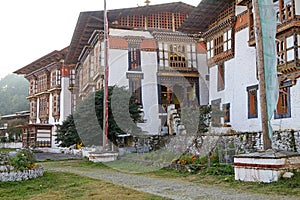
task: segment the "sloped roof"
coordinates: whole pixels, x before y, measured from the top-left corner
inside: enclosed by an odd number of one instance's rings
[[[79,56],[83,48],[87,43],[94,30],[103,30],[103,15],[104,15],[103,11],[91,11],[87,12],[80,12],[78,19],[71,41],[69,51],[66,58],[66,64],[73,64],[77,63],[77,59]],[[182,12],[188,14],[196,7],[180,2],[173,2],[175,3],[170,3],[154,5],[142,6],[131,8],[117,9],[108,11],[108,16],[109,26],[113,28],[125,28],[125,27],[121,27],[114,23],[113,22],[117,21],[120,17],[125,16],[132,16],[147,15],[159,13],[164,12]],[[126,27],[127,29],[131,27]]]
[[[21,74],[29,74],[50,64],[54,62],[59,62],[61,59],[65,59],[65,57],[68,51],[68,47],[66,47],[63,49],[58,51],[58,50],[53,51],[50,53],[40,58],[25,66],[19,69],[12,73]]]
[[[180,28],[179,30],[184,32],[193,33],[197,33],[195,34],[206,32],[208,29],[210,24],[215,21],[220,13],[225,9],[232,5],[232,3],[236,0],[202,0],[199,4],[191,13]]]

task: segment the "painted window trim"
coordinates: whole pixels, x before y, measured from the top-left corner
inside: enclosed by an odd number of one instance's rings
[[[247,91],[248,105],[248,119],[257,118],[258,118],[258,99],[257,97],[258,85],[255,85],[247,87]],[[255,97],[256,97],[254,101],[255,103],[254,108],[255,106],[256,113],[252,114],[251,115],[250,108],[250,91],[252,91],[255,90]]]
[[[287,118],[291,118],[291,101],[290,88],[292,87],[290,87],[292,83],[292,81],[287,81],[283,83],[282,84],[283,87],[286,86],[285,88],[287,88],[287,92],[286,90],[287,96],[287,105],[288,111],[286,113],[282,114],[278,114],[277,109],[276,110],[274,113],[274,119],[280,119]]]

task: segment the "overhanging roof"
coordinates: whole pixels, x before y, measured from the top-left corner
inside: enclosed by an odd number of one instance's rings
[[[87,43],[94,30],[103,30],[103,15],[104,15],[103,11],[91,11],[87,12],[80,12],[78,19],[71,41],[69,51],[65,60],[66,64],[76,64],[79,56],[83,48]],[[109,26],[113,28],[125,28],[119,26],[115,23],[120,17],[125,16],[142,16],[140,15],[146,16],[152,14],[160,13],[165,12],[182,12],[188,14],[196,7],[180,2],[175,2],[173,3],[169,3],[156,5],[142,6],[131,8],[117,9],[108,11],[108,16]],[[131,27],[125,27],[130,28]]]
[[[65,57],[68,51],[68,47],[67,47],[63,49],[58,51],[59,50],[56,50],[42,57],[27,65],[21,68],[14,72],[12,73],[21,74],[29,74],[52,63],[54,62],[58,62],[62,59],[65,59]]]
[[[209,27],[210,24],[216,20],[218,16],[222,11],[230,6],[236,0],[202,0],[199,4],[192,12],[189,16],[187,20],[185,20],[185,21],[179,30],[184,32],[193,33],[202,33],[207,31]]]

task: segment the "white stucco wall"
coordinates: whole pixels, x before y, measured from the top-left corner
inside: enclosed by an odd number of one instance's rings
[[[217,66],[210,67],[210,102],[217,99],[221,99],[221,108],[223,104],[230,103],[230,120],[229,124],[231,125],[233,130],[244,132],[249,130],[254,131],[259,131],[261,126],[260,125],[260,120],[257,118],[252,119],[248,119],[248,100],[246,87],[255,85],[259,84],[256,78],[255,47],[249,47],[247,42],[248,40],[248,28],[236,33],[235,40],[235,57],[232,59],[225,62],[225,89],[221,91],[217,91]]]
[[[295,13],[296,15],[300,15],[300,1],[298,0],[294,0],[295,2]]]
[[[126,76],[126,73],[143,73],[144,78],[141,80],[142,88],[142,98],[146,123],[140,123],[139,125],[143,130],[149,134],[158,134],[160,122],[158,116],[158,101],[157,80],[156,71],[157,73],[156,56],[156,52],[141,52],[141,65],[142,71],[128,71],[128,50],[110,49],[109,52],[109,85],[113,85],[124,86],[129,89],[129,80]]]
[[[229,124],[231,125],[233,130],[241,132],[249,132],[261,131],[261,122],[260,103],[259,94],[260,90],[258,88],[257,98],[258,118],[248,119],[248,106],[247,87],[251,86],[258,85],[255,59],[256,61],[255,48],[253,47],[249,47],[247,42],[248,40],[248,28],[236,33],[235,44],[235,58],[225,62],[225,89],[221,91],[217,91],[217,66],[210,67],[210,102],[217,99],[221,99],[221,104],[230,103],[230,120]],[[290,88],[291,96],[291,118],[273,119],[271,122],[273,130],[280,130],[291,129],[300,130],[300,85],[299,83]]]

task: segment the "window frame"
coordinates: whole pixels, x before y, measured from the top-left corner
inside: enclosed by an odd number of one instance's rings
[[[217,65],[217,91],[223,91],[225,88],[225,63],[221,63]]]
[[[292,82],[293,81],[285,81],[287,82],[283,82],[279,92],[278,100],[275,113],[274,114],[274,119],[280,119],[287,118],[291,118],[291,97],[290,90]],[[283,108],[280,108],[281,105]],[[279,112],[279,107],[280,109],[280,111]]]
[[[247,87],[247,91],[248,105],[248,119],[257,118],[258,118],[258,95],[257,90],[258,92],[258,85],[253,85],[255,86],[251,86]]]
[[[128,70],[131,71],[141,71],[141,50],[139,45],[129,45],[128,48]]]

